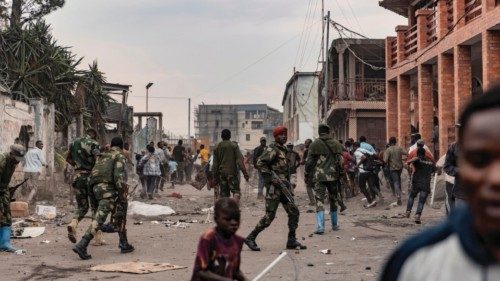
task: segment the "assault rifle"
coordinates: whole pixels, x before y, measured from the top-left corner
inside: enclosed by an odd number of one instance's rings
[[[24,179],[21,183],[20,183],[14,186],[10,187],[9,188],[10,197],[10,201],[13,201],[14,194],[18,188],[24,184],[29,178]]]
[[[289,182],[281,180],[277,174],[273,171],[271,171],[272,179],[278,183],[278,186],[283,194],[287,199],[290,203],[294,203],[294,199],[293,195],[290,190],[291,185],[290,184]]]
[[[110,223],[102,225],[101,230],[106,233],[121,232],[126,231],[126,219],[128,208],[128,200],[130,195],[134,193],[138,185],[137,183],[132,190],[129,195],[129,184],[123,184],[122,188],[122,192],[119,196],[115,206],[112,212],[113,215],[111,216]]]

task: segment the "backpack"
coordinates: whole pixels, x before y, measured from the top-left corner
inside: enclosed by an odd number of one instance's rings
[[[365,159],[363,163],[363,170],[370,172],[375,171],[377,168],[377,164],[375,156],[375,154],[373,154],[363,153],[363,154],[365,157]]]

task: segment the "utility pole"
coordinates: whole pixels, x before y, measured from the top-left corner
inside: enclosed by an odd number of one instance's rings
[[[189,142],[191,138],[190,131],[191,133],[190,126],[191,122],[190,124],[191,116],[191,98],[188,98],[188,142]]]
[[[328,109],[328,97],[330,85],[329,84],[329,35],[330,15],[330,11],[327,12],[326,21],[326,38],[325,43],[326,41],[325,48],[325,75],[324,79],[325,83],[325,88],[326,90],[324,94],[323,114],[324,118],[323,117],[324,123],[327,123],[328,115],[327,117]]]
[[[149,82],[146,86],[146,114],[148,111],[148,107],[149,101],[148,96],[148,92],[149,88],[154,84],[151,82]]]
[[[322,26],[322,39],[321,44],[322,48],[324,46],[324,42],[325,26],[325,21],[324,4],[324,0],[322,0],[321,14]],[[324,65],[325,58],[325,54],[326,53],[322,52],[322,61]]]

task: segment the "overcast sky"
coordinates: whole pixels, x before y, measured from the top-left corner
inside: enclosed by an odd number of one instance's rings
[[[149,111],[163,111],[165,129],[186,136],[188,107],[186,99],[159,99],[152,97],[192,97],[192,113],[199,103],[265,103],[282,111],[281,101],[285,85],[292,74],[294,65],[298,71],[315,71],[321,37],[321,0],[99,0],[67,0],[65,6],[48,17],[55,36],[61,44],[72,46],[75,53],[84,57],[82,68],[97,58],[101,70],[105,72],[109,82],[133,85],[129,101],[136,112],[145,110],[145,85],[150,81],[155,83],[150,89]],[[395,35],[394,26],[405,23],[405,19],[378,6],[378,0],[325,0],[325,10],[330,10],[334,20],[372,38],[383,38]],[[331,32],[331,39],[338,38],[336,32]]]

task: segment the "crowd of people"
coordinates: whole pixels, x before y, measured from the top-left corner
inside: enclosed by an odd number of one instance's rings
[[[216,189],[214,213],[215,228],[207,230],[199,240],[192,280],[247,280],[240,269],[242,248],[245,243],[252,251],[261,251],[255,239],[275,220],[277,210],[281,204],[288,215],[288,232],[285,249],[306,250],[307,246],[298,241],[296,235],[300,214],[294,196],[299,168],[304,165],[304,180],[310,204],[316,213],[315,235],[325,235],[325,205],[328,200],[331,231],[337,231],[340,227],[337,213],[345,210],[344,198],[356,196],[360,191],[366,199],[365,209],[372,208],[385,199],[381,191],[380,175],[384,177],[395,199],[394,205],[402,205],[404,191],[401,176],[403,169],[409,169],[408,197],[405,216],[411,217],[415,198],[418,202],[414,218],[416,223],[421,223],[422,212],[431,190],[431,179],[441,167],[447,175],[446,200],[447,220],[402,244],[391,256],[382,273],[381,280],[500,280],[500,151],[497,144],[500,139],[495,117],[500,117],[500,88],[495,88],[469,103],[457,123],[458,141],[450,146],[446,154],[436,163],[433,155],[417,133],[412,136],[412,144],[407,150],[398,145],[396,137],[391,137],[385,149],[380,152],[362,136],[356,141],[349,139],[344,142],[333,139],[328,125],[320,124],[318,128],[319,138],[305,141],[302,155],[294,151],[293,145],[287,143],[287,127],[279,126],[273,130],[274,143],[267,145],[267,139],[262,138],[259,146],[244,158],[237,143],[231,140],[231,132],[226,129],[221,132],[222,141],[214,149],[212,155],[203,145],[194,155],[180,142],[171,150],[162,142],[149,144],[136,159],[136,170],[143,184],[142,197],[152,199],[158,189],[162,189],[165,183],[190,181],[190,171],[197,168],[196,180],[203,178],[202,184]],[[97,141],[97,131],[89,129],[84,137],[78,138],[71,143],[66,161],[74,168],[73,187],[77,205],[73,218],[67,227],[68,239],[75,244],[72,250],[82,259],[91,259],[86,249],[92,239],[100,240],[101,231],[118,233],[121,253],[131,253],[135,248],[127,240],[126,217],[128,202],[127,168],[132,165],[129,147],[120,137],[113,138],[108,146],[101,148]],[[17,164],[23,162],[27,179],[34,179],[46,163],[40,153],[44,145],[37,141],[36,148],[27,152],[21,144],[12,145],[9,152],[0,154],[0,251],[16,252],[10,241],[12,221],[10,207],[17,186],[8,187]],[[247,168],[251,164],[258,174],[257,198],[265,200],[265,214],[245,239],[236,234],[240,224],[241,174],[247,182],[250,178]],[[77,244],[77,226],[90,209],[93,218],[85,233]]]

